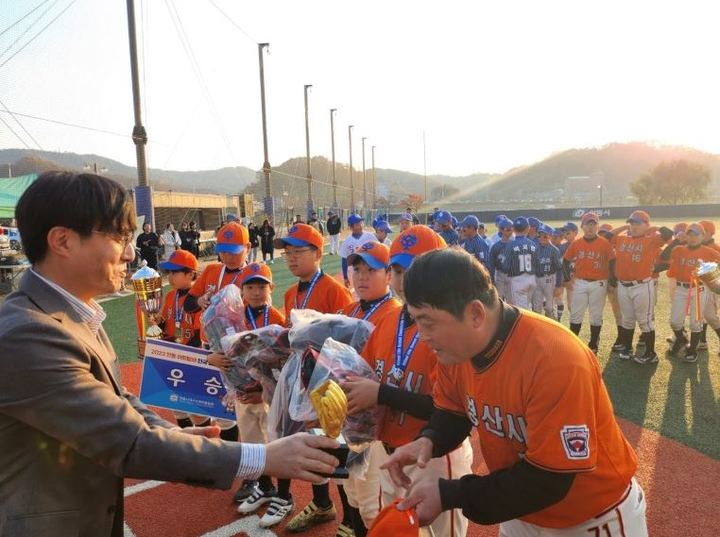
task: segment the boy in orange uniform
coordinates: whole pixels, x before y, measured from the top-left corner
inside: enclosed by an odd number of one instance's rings
[[[668,277],[676,279],[676,286],[671,308],[670,323],[676,338],[670,352],[675,355],[684,349],[683,361],[691,363],[697,362],[697,350],[702,334],[702,316],[710,293],[701,282],[697,281],[694,274],[701,261],[708,262],[720,262],[720,252],[702,244],[705,236],[705,229],[698,223],[692,223],[687,228],[686,233],[687,241],[686,245],[679,245],[672,250],[668,272]],[[685,347],[688,342],[683,331],[684,321],[688,313],[691,335],[689,345],[686,351]],[[720,323],[715,320],[708,318],[708,322],[720,337]]]
[[[653,276],[655,263],[660,254],[662,248],[672,237],[673,231],[663,226],[656,232],[649,232],[650,218],[647,212],[638,209],[632,213],[627,220],[628,225],[612,230],[611,244],[615,247],[615,272],[618,301],[621,309],[621,322],[618,341],[613,347],[621,359],[629,360],[632,356],[632,345],[636,322],[642,333],[641,337],[645,345],[644,354],[634,357],[635,361],[642,364],[656,362],[654,314],[656,287]],[[629,228],[629,234],[621,233]]]
[[[717,299],[715,293],[709,293],[704,312],[703,313],[705,320],[703,324],[701,339],[698,345],[698,350],[707,350],[707,338],[706,334],[708,324],[720,324],[720,319],[718,318],[717,303]],[[719,252],[720,252],[720,246],[714,241],[715,225],[712,221],[703,220],[699,222],[705,231],[705,237],[702,244]]]
[[[284,255],[288,268],[299,280],[286,291],[284,299],[285,322],[290,323],[290,314],[293,309],[312,309],[321,313],[336,313],[353,301],[349,291],[333,277],[325,274],[320,268],[324,241],[318,230],[306,224],[298,223],[289,228],[287,236],[274,240],[275,249],[284,249]],[[334,520],[337,514],[329,495],[329,484],[313,485],[313,500],[305,509],[288,523],[287,530],[295,532],[304,531],[317,524]],[[294,508],[293,498],[290,492],[290,480],[279,479],[278,484],[278,495],[273,498],[267,511],[260,521],[261,527],[271,527],[283,520]]]
[[[196,347],[200,347],[200,313],[186,313],[183,308],[187,295],[197,275],[198,267],[198,261],[188,250],[175,250],[167,261],[160,263],[159,268],[168,272],[168,279],[172,289],[165,297],[158,323],[163,332],[162,339]],[[195,425],[210,425],[210,420],[203,416],[196,416],[181,412],[174,412],[178,425],[183,428]]]
[[[245,304],[245,322],[247,330],[255,330],[273,324],[285,326],[285,316],[271,305],[273,284],[272,273],[268,264],[253,263],[243,269],[240,278],[240,286],[243,300]],[[262,390],[246,394],[236,401],[235,408],[237,422],[241,437],[244,442],[266,444],[268,440],[267,429],[267,407],[262,400]],[[238,513],[245,515],[253,513],[277,496],[277,492],[269,476],[264,475],[259,478],[252,492],[238,507]]]
[[[348,257],[348,264],[353,267],[352,282],[360,300],[349,305],[341,312],[345,315],[363,319],[376,325],[387,315],[397,314],[402,306],[399,300],[390,295],[390,248],[375,241],[364,244]],[[356,537],[363,537],[379,512],[378,498],[380,489],[379,474],[379,465],[372,460],[379,456],[384,458],[384,451],[377,441],[368,449],[368,470],[363,479],[356,479],[352,473],[344,485],[349,505],[355,509],[353,513],[344,513],[343,525],[351,529]],[[348,514],[355,516],[352,520]]]
[[[249,232],[247,228],[232,220],[220,228],[216,235],[216,249],[222,262],[208,264],[193,285],[188,294],[184,303],[184,310],[189,313],[201,312],[209,305],[211,297],[227,285],[238,284],[241,271],[245,265],[250,246]],[[219,420],[218,424],[221,428],[221,438],[230,441],[237,441],[239,436],[239,430],[236,423],[225,420]],[[245,481],[235,496],[235,501],[241,502],[250,495],[254,489],[254,481]],[[219,368],[223,366],[218,363],[212,363]],[[205,339],[201,330],[201,339]]]
[[[634,478],[638,460],[614,417],[612,405],[596,358],[580,340],[560,324],[534,313],[501,302],[483,265],[464,252],[453,249],[428,253],[413,263],[405,277],[406,301],[423,340],[435,350],[439,364],[434,392],[435,412],[417,440],[397,450],[386,465],[399,486],[411,483],[402,468],[413,463],[425,467],[458,445],[475,427],[489,474],[484,476],[470,474],[426,482],[411,492],[401,508],[415,507],[422,526],[449,509],[461,509],[468,518],[478,524],[499,524],[501,537],[582,537],[605,535],[647,537],[644,494]]]
[[[436,380],[437,359],[432,348],[421,339],[415,321],[403,306],[391,312],[378,322],[361,354],[376,372],[379,382],[367,379],[351,379],[342,384],[348,396],[348,410],[350,414],[382,405],[385,411],[379,434],[382,449],[371,460],[375,472],[395,450],[418,437],[433,412],[432,387]],[[427,226],[414,226],[399,235],[393,242],[390,252],[391,284],[398,296],[403,297],[403,275],[417,257],[426,252],[446,248],[446,241]],[[469,442],[463,442],[461,446],[422,469],[415,467],[411,469],[412,481],[410,492],[426,483],[437,483],[438,479],[462,475],[471,471],[472,455]],[[432,524],[434,534],[449,537],[465,536],[468,522],[458,510],[445,514]],[[383,502],[389,505],[395,498],[405,496],[405,491],[395,485],[386,472],[379,472]]]
[[[597,354],[607,292],[608,279],[613,278],[615,254],[611,245],[606,239],[598,236],[598,215],[589,211],[582,216],[581,221],[583,236],[571,243],[564,255],[563,268],[566,288],[573,290],[570,305],[570,328],[573,333],[579,334],[585,312],[589,308],[591,338],[587,346]],[[574,276],[571,276],[571,263],[574,263]]]

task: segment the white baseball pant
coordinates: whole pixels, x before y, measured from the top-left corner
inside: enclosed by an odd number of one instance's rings
[[[335,234],[337,235],[330,235],[329,238],[329,248],[330,254],[334,255],[338,254],[339,246],[339,240],[340,234]]]
[[[511,295],[510,288],[510,279],[508,275],[496,269],[495,276],[495,285],[498,292],[499,297],[504,300],[510,300]]]
[[[510,277],[510,298],[508,302],[524,309],[531,309],[532,305],[532,299],[536,284],[536,277],[532,274],[521,274],[521,275]]]
[[[345,484],[345,490],[349,504],[358,509],[366,527],[370,528],[382,507],[382,501],[380,485],[380,460],[384,461],[387,457],[381,441],[373,441],[367,451],[366,468],[364,474],[360,475],[352,470]]]
[[[703,316],[706,322],[714,329],[720,326],[720,318],[718,317],[717,296],[716,294],[708,290],[707,293],[707,297],[703,311]]]
[[[263,403],[253,404],[242,404],[236,400],[235,409],[237,424],[239,431],[239,438],[241,442],[265,444],[268,442],[267,425],[267,405]]]
[[[539,313],[543,311],[547,317],[557,319],[557,315],[555,310],[554,295],[556,280],[555,275],[544,276],[536,277],[536,285],[532,300],[532,308],[534,312]]]
[[[389,472],[385,470],[380,470],[380,483],[384,505],[388,505],[398,497],[412,497],[413,488],[421,483],[430,482],[437,483],[439,478],[454,479],[472,473],[473,452],[469,440],[467,438],[456,450],[443,457],[431,459],[424,470],[415,465],[405,467],[404,471],[412,481],[410,488],[406,490],[395,485],[390,477]],[[451,537],[464,537],[467,531],[468,521],[459,509],[443,512],[430,526],[436,536]],[[385,463],[389,456],[382,450],[378,466]]]
[[[646,518],[646,503],[644,491],[633,477],[626,496],[622,501],[602,514],[573,527],[560,529],[546,528],[535,525],[516,519],[500,524],[499,537],[648,537]]]
[[[574,286],[571,297],[570,308],[570,322],[574,324],[582,324],[585,313],[589,308],[590,325],[594,326],[601,326],[603,319],[603,310],[605,305],[607,293],[607,280],[600,280],[592,281],[580,279],[574,279]]]
[[[648,278],[641,283],[630,286],[625,286],[622,282],[618,282],[617,294],[621,312],[622,326],[626,329],[634,329],[637,322],[642,332],[648,332],[654,330],[654,308],[656,291],[654,282],[652,278]]]
[[[703,286],[689,288],[676,284],[676,288],[671,307],[670,324],[673,330],[683,330],[685,317],[689,315],[689,324],[691,332],[699,332],[702,330],[703,316],[708,298],[709,291]],[[720,323],[717,319],[706,319],[713,329],[720,328]],[[698,317],[696,305],[698,298],[699,293],[699,308],[700,314]]]

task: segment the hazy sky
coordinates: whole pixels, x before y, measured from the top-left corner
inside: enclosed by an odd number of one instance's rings
[[[305,154],[303,84],[314,84],[310,95],[311,153],[330,155],[329,108],[339,108],[336,124],[337,160],[348,161],[347,124],[355,124],[354,163],[360,164],[360,137],[368,136],[368,146],[377,145],[377,166],[423,172],[422,133],[427,132],[427,172],[463,175],[478,171],[500,172],[567,148],[602,145],[612,141],[651,140],[720,152],[720,50],[717,39],[717,2],[607,1],[363,1],[135,0],[145,79],[142,85],[151,166],[185,170],[237,165],[261,168],[262,156],[257,41],[271,42],[271,52],[265,58],[271,164]],[[19,118],[43,149],[101,154],[134,165],[134,147],[129,138],[133,123],[125,0],[0,0],[0,99],[10,110],[129,135],[124,137],[91,132]],[[0,148],[24,146],[0,121]],[[68,5],[69,9],[13,59],[9,57]],[[183,29],[200,74],[196,75],[176,26]],[[38,147],[5,112],[0,114],[31,147]],[[35,12],[6,32],[9,25],[40,4]],[[215,6],[226,13],[245,33],[232,24]]]

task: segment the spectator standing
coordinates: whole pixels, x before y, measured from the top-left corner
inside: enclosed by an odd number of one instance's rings
[[[180,238],[180,248],[187,251],[191,251],[193,236],[189,228],[189,224],[186,222],[182,222],[180,230],[178,233]]]
[[[263,262],[266,262],[266,256],[270,255],[270,264],[274,264],[274,249],[273,242],[275,235],[275,231],[273,227],[266,218],[258,231],[260,239]]]
[[[312,212],[310,220],[309,218],[308,225],[309,225],[318,230],[321,235],[324,235],[324,228],[323,224],[318,218],[318,216],[316,212]]]
[[[199,246],[200,248],[200,239],[201,235],[194,221],[189,222],[189,232],[191,235],[191,247],[189,250],[195,257],[199,259],[200,255]]]
[[[147,264],[150,268],[157,269],[158,259],[158,253],[160,246],[160,240],[158,235],[154,232],[150,223],[145,223],[143,226],[143,232],[136,238],[136,246],[140,251],[140,256]]]
[[[328,211],[328,218],[326,224],[327,231],[330,239],[329,250],[329,255],[337,255],[339,248],[339,240],[342,223],[338,215],[333,211]]]
[[[160,243],[163,248],[162,258],[167,260],[174,251],[180,247],[181,241],[179,236],[172,223],[169,223],[160,238]]]
[[[257,261],[259,244],[259,233],[258,228],[252,220],[248,225],[248,229],[249,233],[251,248],[249,259],[249,263],[254,263]]]

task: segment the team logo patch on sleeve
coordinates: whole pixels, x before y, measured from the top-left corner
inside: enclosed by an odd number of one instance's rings
[[[563,445],[567,458],[572,460],[585,459],[589,459],[589,441],[590,431],[586,425],[569,425],[563,427],[560,432]]]

